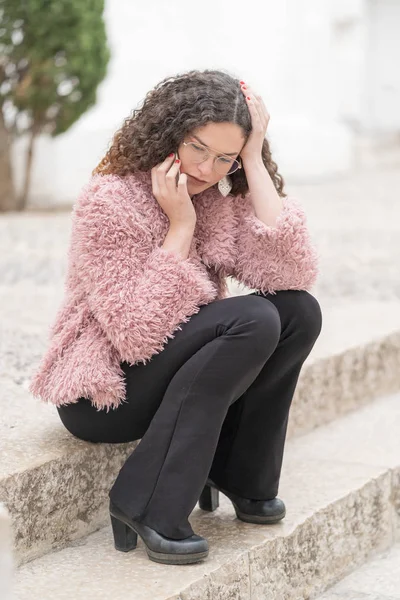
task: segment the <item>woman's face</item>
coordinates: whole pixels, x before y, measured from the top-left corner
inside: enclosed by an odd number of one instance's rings
[[[187,186],[189,195],[198,194],[216,183],[225,176],[224,174],[217,172],[214,167],[216,157],[227,155],[231,158],[237,158],[244,145],[245,140],[243,131],[239,125],[223,122],[225,123],[210,123],[194,130],[184,138],[184,142],[193,142],[207,147],[211,154],[205,161],[200,163],[194,160],[193,154],[188,148],[181,144],[178,149],[178,155],[181,161],[181,165],[180,172],[187,174]]]

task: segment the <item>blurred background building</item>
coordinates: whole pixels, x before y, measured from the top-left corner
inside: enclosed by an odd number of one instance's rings
[[[193,4],[180,0],[169,3],[158,0],[141,4],[129,0],[107,0],[105,15],[111,58],[107,76],[99,87],[97,104],[64,134],[54,139],[41,135],[36,148],[29,205],[66,204],[73,202],[95,166],[105,152],[114,132],[153,86],[166,76],[194,68],[221,68],[246,81],[262,94],[271,115],[269,133],[274,157],[286,179],[295,183],[325,181],[366,166],[386,164],[400,157],[400,70],[398,66],[400,55],[400,2],[396,0],[331,0],[241,1],[219,2],[208,0]],[[14,143],[13,160],[17,188],[20,183],[24,138]]]

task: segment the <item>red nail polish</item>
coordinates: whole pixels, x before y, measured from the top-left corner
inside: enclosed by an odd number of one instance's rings
[[[240,81],[240,84],[243,85],[244,85],[245,82],[244,81]]]
[[[174,153],[171,153],[167,156],[171,157],[174,156]]]
[[[248,88],[246,86],[242,86],[242,89],[245,90]]]
[[[252,98],[248,97],[247,96],[247,100],[250,100]]]
[[[177,159],[176,158],[175,163],[180,163],[180,161],[181,160]]]

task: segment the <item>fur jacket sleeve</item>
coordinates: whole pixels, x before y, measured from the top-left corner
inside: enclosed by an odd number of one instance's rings
[[[283,199],[283,208],[277,219],[275,227],[267,226],[256,215],[251,200],[251,196],[249,192],[245,199],[236,197],[233,199],[234,209],[237,219],[237,257],[232,275],[239,281],[251,288],[272,294],[279,290],[300,289],[310,289],[315,282],[318,274],[318,256],[310,236],[305,213],[299,201],[289,195]]]
[[[215,287],[198,265],[154,244],[151,227],[146,226],[146,221],[137,209],[132,206],[132,198],[126,186],[117,176],[95,176],[90,191],[75,209],[75,214],[72,238],[74,271],[85,291],[89,308],[122,360],[132,364],[139,359],[148,358],[162,349],[164,344],[181,322],[186,322],[189,316],[199,311],[199,306],[212,300],[216,294]],[[140,184],[135,193],[140,194]]]

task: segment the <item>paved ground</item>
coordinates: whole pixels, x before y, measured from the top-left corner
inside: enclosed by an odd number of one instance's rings
[[[400,544],[398,544],[374,560],[367,563],[344,579],[338,584],[317,599],[319,600],[396,600],[400,599]]]
[[[292,191],[300,197],[306,207],[311,230],[315,233],[315,238],[321,255],[321,275],[315,291],[335,303],[352,297],[375,300],[400,299],[399,261],[400,255],[400,169],[380,169],[356,174],[346,179],[338,179],[328,184],[295,187]]]

